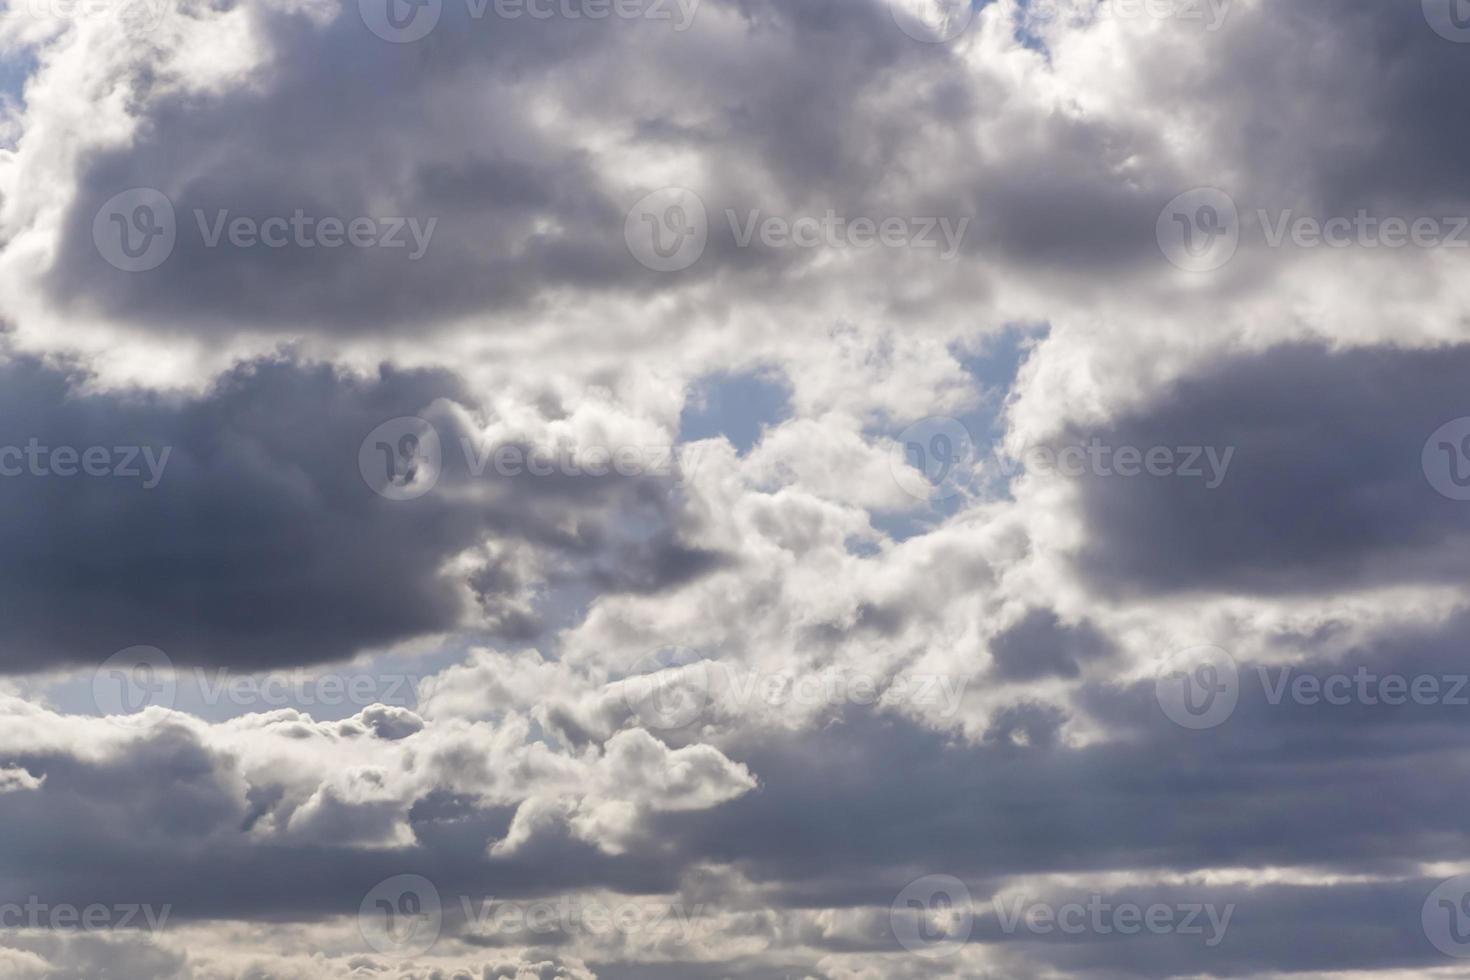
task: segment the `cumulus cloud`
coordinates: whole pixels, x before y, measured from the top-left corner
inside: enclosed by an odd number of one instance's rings
[[[11,4],[0,24],[0,798],[0,974],[25,978],[496,980],[1453,975],[1464,849],[1463,591],[1470,440],[1461,248],[1470,244],[1460,122],[1468,48],[1448,2],[771,0],[559,4],[139,0],[127,5]],[[1214,910],[1217,943],[1183,930],[1045,930],[1066,905]],[[1301,219],[1349,238],[1298,235]]]

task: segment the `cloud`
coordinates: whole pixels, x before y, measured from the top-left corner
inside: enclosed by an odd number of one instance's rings
[[[491,613],[504,598],[474,560],[453,564],[486,543],[526,541],[573,564],[563,575],[590,577],[604,588],[653,592],[708,570],[717,556],[679,542],[675,528],[677,500],[655,489],[658,476],[589,478],[474,475],[460,441],[476,438],[459,406],[476,403],[447,372],[402,372],[388,367],[372,378],[286,357],[244,363],[197,396],[85,391],[85,376],[24,360],[5,365],[3,438],[15,476],[0,482],[7,518],[0,518],[0,538],[16,558],[5,585],[17,599],[0,618],[7,671],[104,660],[114,652],[141,643],[161,648],[176,662],[259,668],[320,662],[475,623],[476,596]],[[388,499],[376,492],[359,468],[359,449],[378,425],[420,413],[442,426],[445,468],[436,493],[411,502]],[[112,465],[105,476],[76,479],[53,474],[64,447],[78,457],[94,447],[107,450]],[[651,529],[645,536],[615,530],[612,513],[641,515]],[[511,597],[528,584],[512,576],[497,583]]]

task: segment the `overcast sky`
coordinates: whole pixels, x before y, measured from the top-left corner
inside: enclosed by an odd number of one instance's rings
[[[1470,2],[1433,0],[8,0],[0,19],[0,978],[46,980],[809,980],[1470,976],[1470,274]]]

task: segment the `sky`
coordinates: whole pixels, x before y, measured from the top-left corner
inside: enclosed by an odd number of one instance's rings
[[[9,0],[0,9],[0,728],[0,978],[23,980],[1144,980],[1169,977],[1382,979],[1470,977],[1470,548],[1469,3],[1446,0]]]

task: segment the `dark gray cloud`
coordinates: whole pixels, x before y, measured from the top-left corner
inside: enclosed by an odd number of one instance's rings
[[[1088,474],[1080,480],[1081,508],[1090,534],[1078,563],[1097,589],[1114,593],[1212,589],[1256,594],[1309,593],[1410,583],[1456,583],[1466,575],[1470,514],[1464,503],[1438,494],[1426,477],[1421,455],[1428,438],[1445,423],[1470,414],[1463,381],[1470,366],[1470,347],[1410,350],[1386,346],[1334,350],[1319,346],[1284,346],[1207,365],[1140,409],[1101,428],[1074,431],[1061,443],[1076,444],[1096,439],[1111,447],[1209,447],[1235,450],[1221,485],[1210,490],[1202,478]]]
[[[0,615],[0,670],[13,672],[103,660],[120,649],[141,644],[161,647],[174,661],[260,668],[334,660],[360,650],[477,622],[468,580],[444,570],[449,559],[486,541],[528,542],[546,553],[566,580],[591,579],[602,589],[653,592],[702,574],[720,562],[717,555],[682,543],[677,534],[679,499],[664,477],[473,475],[459,440],[468,435],[439,398],[474,406],[462,383],[446,372],[407,372],[386,368],[374,378],[358,378],[326,366],[279,358],[242,364],[198,397],[84,393],[81,376],[21,360],[0,368],[0,445],[12,447],[147,447],[163,465],[152,489],[144,456],[135,461],[140,477],[38,476],[13,458],[5,461],[20,474],[0,479],[0,542],[11,557],[0,583],[10,598]],[[388,500],[372,490],[359,470],[358,449],[374,428],[395,417],[430,416],[442,436],[444,471],[434,492],[414,500]],[[490,627],[503,626],[496,602],[528,585],[514,576],[497,580],[471,573]]]
[[[990,650],[998,676],[1010,680],[1032,680],[1046,676],[1075,677],[1079,675],[1082,662],[1107,656],[1111,651],[1110,641],[1088,622],[1064,626],[1052,610],[1032,609],[1019,621],[999,634],[991,641]]]
[[[736,146],[743,160],[711,160],[709,255],[692,275],[714,276],[720,266],[761,270],[805,266],[814,255],[738,247],[722,207],[773,209],[793,190],[804,212],[830,201],[846,214],[893,214],[863,193],[890,168],[905,136],[918,136],[923,119],[902,111],[868,121],[861,94],[882,82],[881,67],[918,61],[924,51],[899,33],[881,4],[706,1],[687,33],[664,22],[519,17],[471,16],[472,4],[447,2],[436,31],[415,45],[388,44],[368,31],[351,3],[326,26],[309,25],[297,13],[253,6],[248,12],[272,53],[253,84],[209,93],[165,91],[155,79],[141,78],[139,136],[132,144],[85,159],[50,280],[54,300],[75,312],[102,310],[144,329],[193,334],[248,329],[285,334],[380,331],[480,312],[528,308],[554,289],[641,292],[673,285],[635,263],[623,239],[624,218],[637,197],[619,189],[618,176],[590,147],[549,133],[533,117],[527,100],[499,94],[541,88],[543,99],[567,99],[580,127],[612,142],[681,152]],[[313,220],[403,217],[438,221],[423,256],[410,262],[412,248],[230,247],[228,234],[212,247],[203,228],[213,228],[220,213],[261,221],[300,210]],[[176,211],[177,240],[169,258],[156,269],[132,274],[109,266],[93,244],[93,218],[110,197],[134,187],[157,188]],[[706,25],[716,11],[739,18],[761,50],[761,70],[713,56],[720,43]],[[659,108],[677,90],[708,100],[713,110],[695,126],[660,125]],[[930,68],[949,72],[948,109],[970,111],[956,67],[936,50]],[[779,194],[748,176],[755,167],[770,172],[783,189]],[[634,61],[646,76],[642,85],[618,85]],[[880,157],[869,152],[875,128],[885,133]]]
[[[1043,737],[969,745],[907,723],[854,710],[825,730],[795,738],[743,738],[726,750],[761,776],[762,790],[705,815],[663,817],[671,832],[692,842],[692,853],[715,853],[776,884],[798,905],[874,901],[910,868],[985,880],[1041,872],[1166,869],[1185,873],[1211,867],[1314,866],[1372,874],[1410,874],[1423,862],[1458,860],[1466,835],[1458,814],[1467,803],[1462,756],[1470,731],[1464,712],[1470,684],[1461,684],[1456,702],[1449,692],[1467,672],[1460,645],[1470,617],[1462,613],[1441,624],[1384,633],[1333,656],[1305,651],[1287,677],[1368,674],[1442,678],[1438,703],[1376,704],[1357,699],[1342,705],[1274,696],[1283,668],[1239,658],[1240,696],[1235,712],[1218,728],[1188,732],[1167,719],[1157,702],[1153,679],[1125,686],[1105,678],[1085,681],[1073,707],[1112,734],[1107,742],[1077,748],[1044,736],[1059,710],[1020,705],[1001,720],[1026,723]]]
[[[1206,100],[1224,109],[1211,128],[1211,139],[1250,175],[1239,191],[1257,199],[1239,204],[1264,207],[1311,203],[1333,214],[1351,214],[1359,208],[1410,209],[1410,216],[1447,207],[1465,209],[1470,200],[1462,166],[1470,111],[1454,94],[1470,77],[1464,48],[1431,30],[1424,11],[1445,3],[1382,4],[1367,0],[1310,0],[1288,6],[1233,4],[1228,20],[1194,71],[1174,76],[1175,91],[1184,101]],[[1292,99],[1272,98],[1268,93],[1293,92]]]

